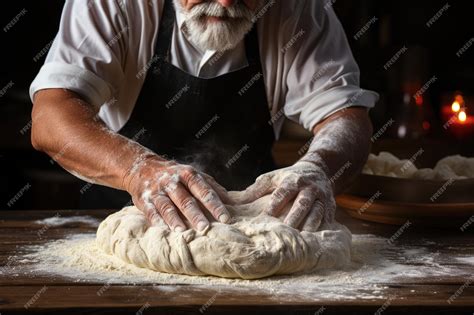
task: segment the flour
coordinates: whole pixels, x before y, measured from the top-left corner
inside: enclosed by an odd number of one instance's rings
[[[426,247],[398,246],[388,244],[387,239],[371,235],[353,235],[352,262],[343,270],[321,270],[314,273],[289,276],[280,276],[256,280],[227,279],[214,277],[199,277],[167,274],[136,267],[104,253],[95,245],[95,233],[73,235],[65,239],[53,241],[42,245],[28,246],[22,249],[26,254],[10,258],[16,261],[16,267],[12,263],[0,268],[0,272],[13,276],[21,276],[26,274],[32,276],[62,277],[80,283],[104,283],[103,292],[110,285],[116,284],[135,285],[153,284],[160,291],[173,291],[178,289],[180,285],[191,285],[212,291],[219,289],[227,291],[248,294],[268,294],[269,298],[279,302],[283,296],[286,301],[306,299],[310,300],[321,299],[343,300],[354,299],[387,299],[385,291],[390,283],[411,283],[415,280],[429,277],[470,276],[470,272],[463,271],[459,266],[447,266],[438,252],[432,253]],[[447,257],[450,261],[454,259],[471,266],[474,261],[474,257]]]
[[[470,256],[472,257],[459,257],[455,259],[462,263],[471,264],[469,265],[474,265],[474,256]]]
[[[34,223],[42,225],[51,226],[59,226],[74,223],[81,223],[96,227],[100,224],[99,220],[90,216],[76,216],[60,217],[58,213],[56,216],[40,220],[35,221]]]

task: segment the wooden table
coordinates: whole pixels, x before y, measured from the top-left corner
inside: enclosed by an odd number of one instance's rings
[[[31,312],[53,314],[65,312],[69,314],[95,313],[120,314],[126,313],[147,314],[159,313],[166,314],[200,314],[199,309],[210,301],[215,292],[191,285],[178,285],[171,290],[155,285],[111,285],[104,294],[99,297],[96,293],[105,283],[75,283],[59,277],[40,277],[34,276],[14,277],[8,274],[0,274],[0,315]],[[224,312],[231,314],[245,314],[249,313],[268,314],[382,314],[404,313],[408,311],[423,314],[474,314],[474,283],[466,278],[453,275],[440,278],[428,278],[415,281],[402,279],[396,283],[387,283],[386,296],[394,297],[388,302],[386,298],[363,300],[351,299],[333,300],[316,296],[309,299],[281,299],[277,301],[269,296],[254,294],[250,292],[231,293],[221,292],[218,298],[202,313],[210,314]],[[94,228],[79,224],[49,228],[41,238],[37,238],[38,228],[32,221],[53,216],[59,211],[2,211],[0,215],[0,266],[7,264],[8,258],[24,245],[41,244],[50,240],[63,238],[68,235],[94,231]],[[421,239],[434,241],[422,244],[431,250],[440,252],[447,257],[460,254],[474,256],[474,227],[470,227],[470,231],[462,232],[457,228],[441,230],[428,229],[419,225],[410,227],[397,241],[401,244],[421,244]],[[351,218],[339,209],[338,220],[349,227],[354,234],[373,234],[390,238],[398,227],[360,221]],[[101,219],[113,211],[60,211],[61,217],[76,215],[89,215]],[[37,298],[27,311],[24,307],[36,294]],[[446,301],[458,291],[462,291],[450,304]],[[456,261],[446,263],[456,267]],[[474,268],[468,272],[474,273]]]

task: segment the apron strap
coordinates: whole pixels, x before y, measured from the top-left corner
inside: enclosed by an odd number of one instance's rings
[[[176,17],[175,13],[173,0],[165,0],[157,39],[156,55],[160,61],[170,61],[170,55],[172,38],[173,30],[175,23]]]

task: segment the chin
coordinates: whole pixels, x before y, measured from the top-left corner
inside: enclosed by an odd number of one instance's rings
[[[193,44],[204,50],[211,50],[224,51],[233,49],[242,41],[247,33],[251,30],[253,23],[250,21],[242,19],[238,19],[233,21],[226,20],[214,21],[209,21],[206,19],[193,20],[185,21],[186,31],[189,39]]]

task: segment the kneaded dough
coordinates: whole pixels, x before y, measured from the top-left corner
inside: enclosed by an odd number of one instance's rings
[[[474,158],[469,158],[458,155],[450,156],[444,158],[439,161],[433,169],[429,168],[418,169],[410,160],[401,160],[389,152],[380,152],[379,155],[370,154],[367,162],[363,169],[362,173],[366,174],[402,178],[408,178],[430,180],[457,180],[461,179],[474,178]]]
[[[388,152],[380,152],[379,155],[370,154],[362,172],[365,174],[385,176],[401,178],[408,178],[412,177],[417,170],[416,166],[409,160],[401,160],[392,154]]]
[[[458,155],[446,157],[440,160],[433,169],[421,169],[414,173],[413,178],[438,180],[461,179],[474,178],[474,158],[468,158]]]
[[[143,214],[135,206],[127,207],[107,217],[98,228],[96,242],[106,253],[113,255],[127,263],[161,272],[192,275],[211,275],[228,278],[254,279],[275,275],[314,271],[319,269],[334,268],[341,268],[350,264],[351,234],[346,227],[337,223],[325,224],[317,231],[310,227],[306,230],[300,231],[283,224],[281,219],[266,215],[263,211],[268,204],[269,196],[265,196],[250,204],[226,206],[234,218],[232,224],[211,223],[210,228],[203,232],[198,232],[192,229],[181,232],[172,232],[162,220],[153,226],[149,226]],[[290,210],[283,211],[282,217]]]

